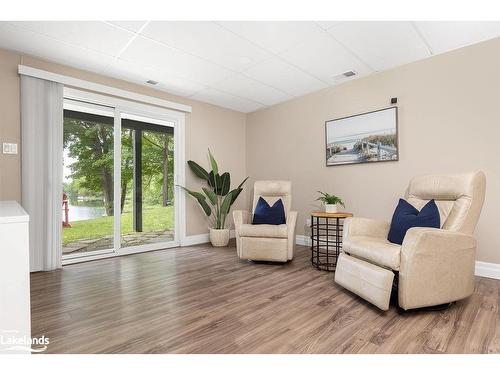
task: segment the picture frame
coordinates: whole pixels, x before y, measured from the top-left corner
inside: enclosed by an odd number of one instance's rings
[[[325,157],[326,166],[333,166],[381,162],[394,161],[399,161],[398,122],[398,106],[392,106],[385,108],[357,114],[325,121]]]

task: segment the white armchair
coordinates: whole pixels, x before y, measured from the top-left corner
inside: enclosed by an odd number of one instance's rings
[[[290,210],[291,204],[291,182],[287,181],[256,181],[254,185],[253,207],[252,212],[241,210],[235,210],[233,213],[236,235],[237,255],[242,259],[261,261],[265,261],[286,262],[293,259],[295,243],[295,231],[297,216],[297,212]],[[260,225],[252,225],[253,212],[260,197],[264,199],[271,205],[275,203],[278,199],[282,199],[285,210],[286,224],[276,225],[258,224]]]
[[[413,178],[410,183],[405,196],[406,200],[420,210],[429,200],[434,199],[439,210],[442,228],[431,228],[415,227],[407,231],[402,245],[392,243],[387,240],[390,225],[387,221],[359,218],[350,218],[345,220],[343,236],[343,252],[340,254],[335,275],[335,282],[357,294],[383,310],[388,310],[394,275],[399,275],[398,290],[398,298],[399,306],[406,310],[443,304],[459,300],[470,296],[474,289],[474,273],[476,242],[473,233],[481,211],[485,194],[485,175],[481,172],[456,175],[430,175]]]

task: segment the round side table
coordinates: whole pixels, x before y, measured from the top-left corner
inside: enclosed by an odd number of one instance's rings
[[[335,271],[337,261],[342,245],[343,222],[345,218],[354,216],[352,213],[342,212],[333,213],[321,212],[311,212],[311,264],[319,270],[330,271]]]

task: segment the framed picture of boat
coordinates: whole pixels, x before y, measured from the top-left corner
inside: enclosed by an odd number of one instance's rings
[[[397,161],[399,157],[398,142],[398,110],[396,106],[374,111],[326,121],[325,125],[326,147],[326,166],[331,166],[362,163],[366,163],[388,161]]]

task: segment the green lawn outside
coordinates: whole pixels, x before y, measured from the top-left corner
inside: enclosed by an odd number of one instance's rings
[[[76,221],[71,223],[72,228],[63,228],[63,245],[83,239],[93,239],[102,237],[112,235],[113,231],[113,216],[107,216],[89,220]],[[174,206],[163,207],[159,206],[152,207],[143,207],[143,231],[173,230],[174,226]],[[132,225],[133,221],[132,211],[126,212],[121,215],[121,234],[133,233]]]

